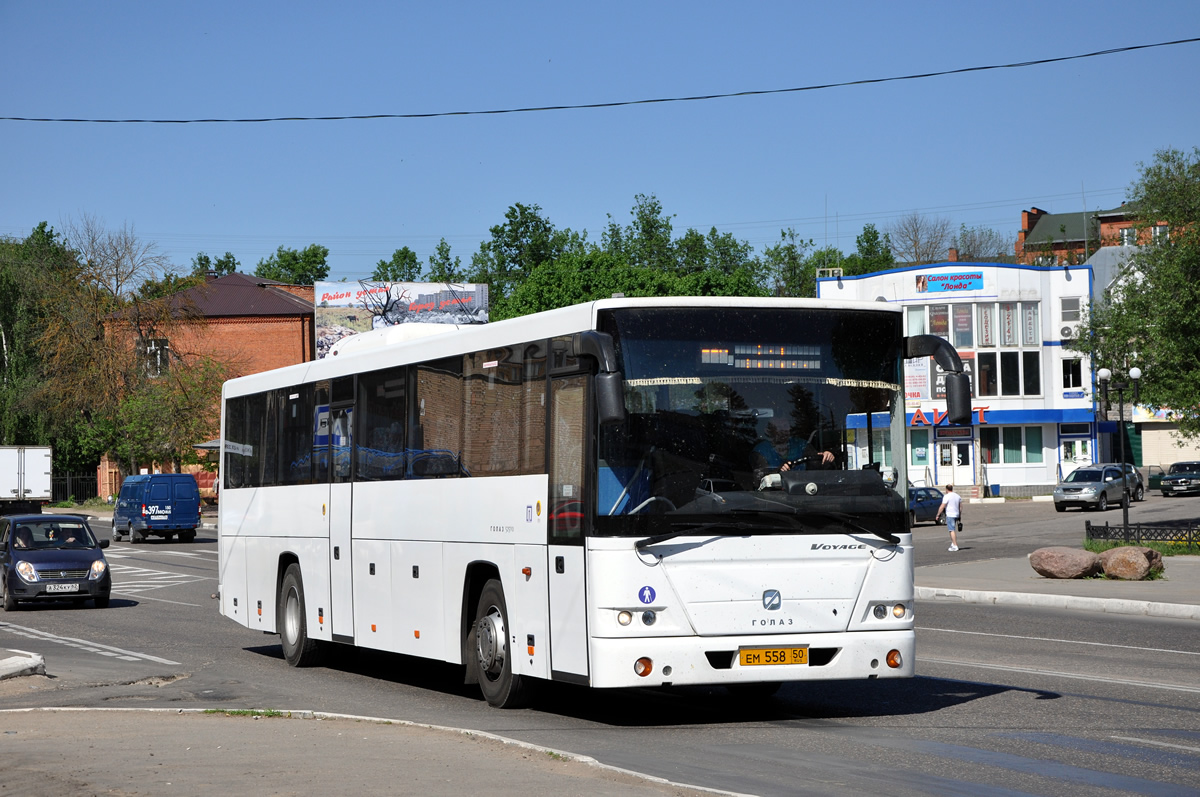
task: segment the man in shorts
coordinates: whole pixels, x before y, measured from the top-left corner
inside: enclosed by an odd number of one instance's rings
[[[961,528],[961,496],[955,492],[953,485],[946,485],[946,493],[935,517],[935,522],[940,520],[944,513],[950,534],[951,544],[948,549],[951,553],[959,550],[957,543],[957,533]]]

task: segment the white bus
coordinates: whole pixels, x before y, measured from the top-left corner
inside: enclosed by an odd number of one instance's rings
[[[613,298],[492,324],[462,327],[399,326],[346,339],[326,359],[230,380],[223,389],[219,611],[248,628],[279,634],[288,664],[310,666],[333,644],[353,645],[462,664],[494,707],[521,705],[532,678],[609,687],[715,684],[767,695],[785,681],[912,676],[913,672],[913,552],[908,524],[902,360],[932,354],[946,371],[951,422],[969,423],[969,380],[950,344],[934,336],[903,337],[899,308],[887,304],[744,298]]]

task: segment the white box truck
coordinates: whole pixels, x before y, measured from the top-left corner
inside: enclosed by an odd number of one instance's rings
[[[52,448],[48,446],[0,446],[0,514],[40,513],[43,506],[52,500]]]

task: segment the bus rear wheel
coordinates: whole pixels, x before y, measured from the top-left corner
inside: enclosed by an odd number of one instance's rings
[[[299,565],[294,563],[287,568],[281,585],[279,599],[277,603],[277,625],[280,635],[284,656],[289,665],[296,667],[306,667],[319,665],[323,650],[321,644],[307,636],[304,590]]]
[[[529,685],[526,679],[513,672],[509,626],[506,604],[502,586],[500,580],[492,579],[486,583],[480,596],[472,631],[479,683],[484,697],[491,706],[499,708],[519,708],[529,701]]]

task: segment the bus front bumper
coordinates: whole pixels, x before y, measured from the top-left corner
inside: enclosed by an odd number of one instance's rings
[[[678,685],[723,685],[744,683],[892,678],[911,678],[915,671],[915,631],[907,630],[819,634],[760,635],[736,637],[673,637],[621,639],[595,638],[591,639],[591,662],[590,685],[601,688]],[[790,664],[743,664],[739,651],[748,651],[750,660],[777,658],[780,654],[762,654],[766,650],[777,651],[806,648],[805,662]],[[645,660],[650,662],[649,673],[639,676],[638,669],[645,669]],[[889,655],[895,661],[898,652],[898,666],[889,665]]]

